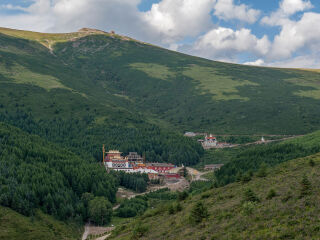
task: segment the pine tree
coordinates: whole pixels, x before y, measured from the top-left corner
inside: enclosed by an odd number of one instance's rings
[[[311,183],[307,177],[308,176],[304,175],[302,180],[301,183],[301,190],[300,197],[303,197],[310,194],[311,192]]]
[[[197,202],[194,206],[191,211],[190,220],[195,223],[199,223],[203,221],[201,220],[208,218],[208,216],[209,216],[207,207],[201,202]]]

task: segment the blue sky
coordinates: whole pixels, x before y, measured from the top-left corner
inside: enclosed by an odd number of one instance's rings
[[[114,30],[120,34],[127,35],[142,41],[148,42],[177,51],[210,59],[244,64],[287,67],[301,67],[320,68],[320,29],[317,25],[320,21],[320,0],[270,0],[266,1],[256,0],[0,0],[0,26],[5,27],[45,32],[66,32],[75,31],[83,27],[92,27],[107,31]]]

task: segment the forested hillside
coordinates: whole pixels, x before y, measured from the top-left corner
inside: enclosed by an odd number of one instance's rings
[[[248,147],[241,150],[236,154],[232,156],[232,160],[227,163],[219,170],[215,174],[217,186],[222,186],[235,181],[249,181],[255,172],[259,172],[262,176],[268,167],[274,166],[286,161],[301,157],[303,157],[320,152],[320,133],[318,130],[317,132],[293,139],[278,143],[266,144]]]
[[[118,185],[117,179],[112,174],[106,174],[105,169],[89,159],[83,159],[71,152],[41,139],[40,137],[27,134],[11,126],[0,123],[0,205],[9,207],[18,212],[27,216],[34,215],[36,209],[40,209],[45,213],[52,215],[61,220],[76,220],[80,223],[88,219],[88,214],[86,194],[92,192],[92,197],[99,196],[103,196],[111,202],[115,202],[115,195]]]
[[[0,85],[5,91],[1,93],[1,103],[4,110],[19,111],[32,115],[36,121],[46,121],[54,118],[58,120],[83,119],[92,124],[100,123],[105,121],[109,124],[120,123],[135,127],[135,122],[151,122],[159,126],[176,130],[211,131],[218,133],[251,133],[291,134],[306,133],[318,130],[320,125],[319,72],[297,70],[253,67],[216,62],[189,56],[135,41],[126,37],[92,30],[69,34],[43,34],[4,29],[0,29],[0,54],[1,58],[0,69]]]

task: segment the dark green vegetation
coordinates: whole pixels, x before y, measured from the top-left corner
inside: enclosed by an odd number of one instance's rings
[[[316,154],[305,158],[292,160],[269,169],[266,177],[254,177],[249,183],[235,183],[219,188],[214,188],[197,195],[187,197],[185,201],[180,201],[181,211],[165,211],[163,206],[147,211],[133,222],[127,225],[117,227],[111,239],[134,239],[138,230],[141,239],[204,239],[208,240],[215,239],[259,239],[263,240],[290,239],[320,239],[319,209],[320,179],[320,155]],[[134,226],[140,226],[134,231]],[[171,209],[169,204],[166,209]],[[314,165],[310,164],[311,159]]]
[[[80,238],[82,229],[75,225],[63,223],[56,220],[54,218],[44,214],[40,211],[36,211],[32,217],[27,217],[19,214],[10,209],[6,208],[0,206],[0,239],[11,240],[23,239],[24,240],[79,240]]]
[[[129,199],[125,199],[120,205],[118,209],[114,212],[115,216],[123,218],[128,218],[137,216],[142,214],[149,208],[153,208],[164,202],[165,202],[178,199],[180,195],[174,192],[171,192],[169,189],[166,188],[151,192],[150,192],[146,194],[138,196],[134,198]]]
[[[320,131],[308,135],[294,139],[285,141],[280,143],[266,144],[244,148],[241,148],[237,150],[227,150],[226,155],[228,157],[230,153],[234,153],[231,160],[224,165],[220,170],[215,173],[217,186],[222,186],[235,181],[250,181],[251,177],[255,172],[259,175],[263,176],[266,168],[293,159],[306,156],[320,152]]]
[[[146,191],[148,185],[149,179],[147,174],[139,174],[135,173],[129,174],[122,171],[118,172],[114,172],[113,174],[115,174],[119,180],[120,185],[133,190],[141,193]]]
[[[18,212],[28,216],[34,215],[36,209],[40,208],[43,212],[54,216],[61,220],[74,219],[80,223],[88,218],[88,211],[86,194],[90,193],[92,197],[97,196],[105,197],[111,202],[115,202],[115,195],[118,185],[118,181],[114,176],[106,174],[105,170],[93,161],[85,160],[79,157],[73,153],[41,139],[40,137],[27,134],[13,127],[0,123],[0,205],[9,207]]]

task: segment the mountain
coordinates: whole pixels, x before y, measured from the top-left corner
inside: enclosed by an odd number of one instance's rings
[[[117,188],[121,182],[118,174],[112,173],[108,174],[100,164],[102,157],[101,147],[104,143],[107,149],[118,149],[124,153],[135,151],[146,156],[147,161],[170,162],[176,165],[196,165],[204,158],[210,161],[210,154],[206,154],[198,142],[181,134],[185,131],[206,132],[240,135],[292,135],[314,133],[295,140],[243,149],[237,153],[231,152],[225,165],[215,176],[215,189],[190,197],[177,208],[163,204],[163,208],[150,209],[142,217],[133,220],[136,225],[133,233],[125,226],[120,228],[114,233],[123,238],[137,237],[171,239],[184,237],[192,239],[213,237],[219,239],[241,236],[245,238],[254,232],[262,239],[294,237],[303,234],[302,224],[306,225],[306,234],[316,238],[319,230],[313,212],[317,213],[317,191],[319,156],[314,154],[319,153],[320,101],[320,71],[314,70],[252,67],[212,61],[171,51],[116,34],[86,28],[74,33],[48,34],[0,28],[0,206],[0,222],[6,221],[4,212],[13,218],[5,225],[12,230],[12,222],[21,221],[27,228],[12,231],[15,236],[36,226],[41,230],[33,233],[50,239],[50,233],[61,230],[66,239],[71,239],[78,234],[76,229],[65,234],[66,229],[71,227],[62,222],[50,222],[58,220],[82,223],[90,218],[90,203],[102,202],[106,209],[106,220],[111,218],[111,203],[115,203]],[[208,207],[208,221],[188,226],[189,212],[203,211],[204,218]],[[167,206],[178,220],[168,222]],[[269,169],[267,176],[257,174],[263,166]],[[288,213],[297,209],[295,218],[291,221]],[[50,228],[49,235],[41,235],[41,231]],[[280,211],[282,218],[275,217]],[[308,156],[309,158],[291,160]]]
[[[319,239],[320,235],[319,214],[319,205],[320,155],[316,154],[303,158],[292,160],[273,168],[269,168],[265,176],[261,177],[256,176],[250,181],[246,183],[241,182],[230,184],[224,187],[211,189],[200,194],[190,196],[185,200],[168,203],[154,209],[150,209],[130,224],[119,226],[113,233],[111,239],[199,239],[207,240],[216,239],[289,239]]]
[[[58,34],[46,34],[6,29],[1,28],[0,33],[0,52],[1,56],[0,71],[0,83],[3,90],[1,97],[2,109],[17,109],[32,113],[35,119],[46,121],[55,117],[91,117],[95,122],[114,121],[128,117],[118,117],[126,114],[133,118],[139,115],[143,121],[163,127],[180,131],[190,130],[195,131],[212,131],[216,133],[265,134],[300,134],[318,130],[320,125],[320,92],[319,71],[307,70],[254,67],[211,61],[167,50],[112,33],[108,33],[91,29],[83,29],[76,33]]]

